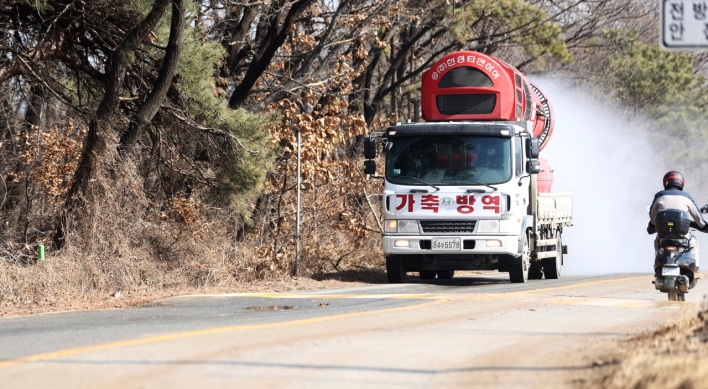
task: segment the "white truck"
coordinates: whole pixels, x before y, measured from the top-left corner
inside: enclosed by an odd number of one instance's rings
[[[503,121],[464,120],[464,116],[477,115],[463,112],[461,120],[431,121],[424,105],[423,112],[428,122],[394,125],[382,132],[372,133],[365,141],[365,172],[372,175],[376,173],[375,161],[377,145],[382,145],[385,155],[384,184],[382,200],[384,220],[383,250],[386,256],[386,266],[389,283],[404,282],[407,272],[419,272],[421,279],[451,279],[455,270],[496,270],[509,273],[511,282],[517,283],[532,279],[554,279],[560,277],[566,247],[562,243],[563,228],[572,225],[573,202],[571,193],[550,193],[550,166],[539,158],[540,139],[533,130],[550,127],[550,105],[547,100],[537,104],[538,112],[518,118],[531,120]],[[542,173],[543,188],[539,191],[538,173]],[[463,86],[462,92],[474,92],[473,87]],[[539,119],[537,115],[543,114],[544,102],[547,116]],[[433,99],[439,108],[441,99]],[[546,131],[544,139],[548,140],[550,131]],[[424,80],[423,93],[427,90]]]

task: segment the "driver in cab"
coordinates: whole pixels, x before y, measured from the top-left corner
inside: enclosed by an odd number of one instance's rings
[[[477,165],[478,179],[483,182],[499,182],[504,180],[504,158],[501,152],[499,152],[493,147],[489,147],[482,155],[478,164]]]

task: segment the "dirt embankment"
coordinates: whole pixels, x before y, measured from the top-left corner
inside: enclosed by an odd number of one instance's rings
[[[309,277],[284,277],[277,279],[245,282],[227,286],[193,287],[184,286],[158,289],[154,288],[138,288],[127,290],[117,290],[111,293],[102,294],[95,292],[82,295],[55,293],[42,293],[40,298],[29,300],[12,300],[0,301],[0,317],[73,310],[121,308],[146,304],[164,298],[181,295],[200,294],[251,293],[285,292],[294,291],[343,288],[367,284],[387,283],[385,273],[381,270],[373,269],[371,270],[352,270],[329,273],[322,273]]]
[[[637,337],[620,344],[621,349],[609,358],[610,362],[599,368],[597,378],[587,384],[586,389],[689,389],[708,388],[708,299],[704,301],[698,313],[684,319],[677,318],[677,323]]]

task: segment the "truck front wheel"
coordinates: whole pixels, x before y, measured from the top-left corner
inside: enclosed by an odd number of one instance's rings
[[[530,259],[530,249],[528,237],[527,235],[524,240],[524,244],[523,248],[522,255],[517,257],[513,257],[509,259],[509,274],[511,283],[523,283],[527,281],[529,277]]]
[[[386,264],[387,276],[389,283],[401,283],[405,281],[406,276],[406,272],[404,268],[403,264],[401,260],[401,256],[397,255],[391,255],[386,258]]]

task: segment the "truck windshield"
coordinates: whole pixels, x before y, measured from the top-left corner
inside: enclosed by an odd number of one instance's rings
[[[409,177],[414,177],[434,185],[470,185],[470,179],[485,184],[499,184],[509,181],[512,175],[511,142],[509,138],[469,136],[419,136],[396,138],[392,140],[393,146],[387,153],[386,164],[386,178],[390,183],[405,185],[423,185],[418,181]]]

